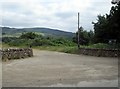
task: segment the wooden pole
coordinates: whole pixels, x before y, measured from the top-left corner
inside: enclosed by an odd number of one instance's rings
[[[79,33],[79,11],[78,13],[78,49],[80,49],[80,44]]]

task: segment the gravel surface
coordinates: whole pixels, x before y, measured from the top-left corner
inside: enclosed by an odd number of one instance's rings
[[[101,57],[97,57],[81,55],[68,54],[64,53],[49,51],[47,51],[33,50],[34,54],[34,57],[24,59],[14,60],[2,63],[2,86],[5,87],[39,87],[43,86],[58,87],[117,87],[118,85],[118,59],[116,58]]]

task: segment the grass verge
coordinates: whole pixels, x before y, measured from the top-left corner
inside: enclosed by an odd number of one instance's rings
[[[33,47],[34,49],[45,50],[54,51],[67,53],[76,54],[78,53],[78,49],[77,46],[70,47],[66,46],[36,46],[38,47]]]

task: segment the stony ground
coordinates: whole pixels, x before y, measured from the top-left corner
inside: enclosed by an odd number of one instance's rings
[[[79,55],[69,54],[57,52],[48,51],[44,51],[34,50],[34,57],[24,59],[20,60],[16,60],[5,62],[2,63],[2,86],[5,87],[36,87],[47,86],[56,87],[54,86],[61,87],[96,87],[117,87],[118,85],[118,59],[116,58],[110,58],[98,57]]]

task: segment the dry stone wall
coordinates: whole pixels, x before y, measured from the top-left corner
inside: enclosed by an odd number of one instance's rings
[[[0,50],[1,56],[2,54],[2,59],[5,60],[18,59],[29,57],[32,57],[33,56],[33,52],[31,48],[23,48],[17,49],[19,48],[15,49],[4,49]]]
[[[84,48],[80,48],[79,53],[81,54],[94,56],[103,57],[120,57],[120,50],[118,49],[98,49]]]

